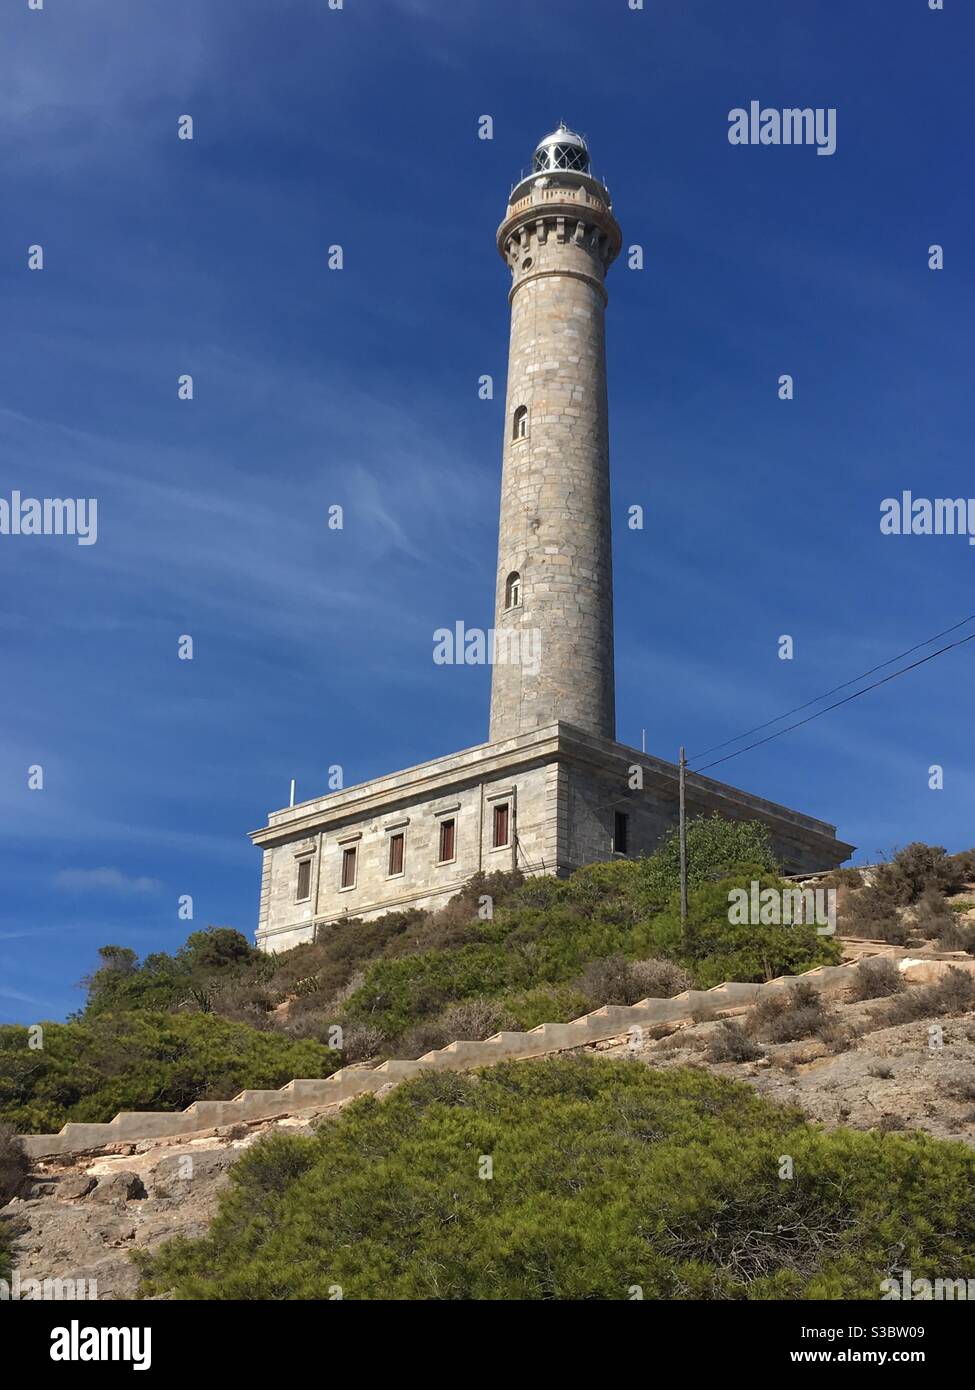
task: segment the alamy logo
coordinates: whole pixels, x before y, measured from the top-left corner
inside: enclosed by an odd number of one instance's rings
[[[728,895],[729,906],[728,919],[730,925],[776,926],[815,925],[819,935],[834,935],[836,928],[836,890],[832,888],[801,888],[781,889],[773,887],[762,888],[760,882],[753,880],[748,888],[732,889]]]
[[[932,1281],[926,1278],[912,1279],[911,1269],[904,1269],[899,1280],[891,1278],[880,1281],[881,1301],[964,1301],[975,1300],[975,1279],[954,1279],[936,1278]]]
[[[514,627],[497,630],[467,629],[461,619],[452,628],[439,628],[433,634],[433,661],[439,665],[519,665],[532,675],[537,675],[540,668],[542,637],[540,629]]]
[[[136,1372],[151,1368],[151,1327],[83,1326],[75,1319],[68,1325],[52,1328],[50,1355],[52,1361],[88,1362],[95,1361],[131,1361]]]
[[[79,545],[91,545],[97,542],[97,499],[51,498],[40,499],[22,496],[19,490],[13,490],[9,501],[0,496],[0,535],[74,535]]]
[[[975,499],[914,498],[910,491],[904,491],[900,498],[885,498],[880,505],[881,512],[880,529],[883,535],[950,535],[967,536],[970,545],[975,545]]]
[[[31,1277],[22,1280],[20,1270],[15,1268],[12,1272],[10,1280],[0,1278],[0,1301],[59,1301],[98,1300],[97,1280],[49,1278],[41,1279]]]
[[[816,145],[818,155],[832,155],[836,149],[836,108],[762,108],[760,101],[752,100],[748,109],[736,108],[728,113],[729,127],[728,142],[735,145]]]

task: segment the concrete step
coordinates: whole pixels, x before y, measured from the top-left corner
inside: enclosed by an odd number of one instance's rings
[[[698,1012],[741,1007],[753,1002],[768,990],[784,990],[803,979],[826,991],[846,984],[855,965],[822,966],[801,976],[784,976],[764,984],[725,982],[708,991],[691,990],[669,999],[645,999],[632,1006],[607,1005],[569,1023],[544,1023],[526,1032],[505,1031],[481,1042],[457,1040],[416,1060],[391,1059],[374,1068],[346,1067],[327,1078],[294,1079],[279,1090],[246,1090],[230,1101],[196,1101],[183,1112],[122,1112],[107,1124],[68,1123],[57,1135],[23,1135],[24,1148],[31,1157],[91,1149],[122,1139],[139,1139],[191,1133],[195,1130],[333,1103],[379,1089],[387,1084],[432,1070],[462,1069],[491,1064],[503,1059],[542,1056],[624,1034],[629,1029],[688,1018]]]

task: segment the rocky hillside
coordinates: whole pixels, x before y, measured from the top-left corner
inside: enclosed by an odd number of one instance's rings
[[[660,1030],[661,1036],[637,1041],[625,1035],[584,1051],[661,1071],[690,1068],[745,1083],[771,1101],[790,1104],[829,1128],[914,1130],[975,1145],[975,961],[961,953],[942,953],[929,947],[920,949],[896,975],[859,987],[895,991],[859,1000],[857,986],[820,1007],[799,998],[772,1019],[756,1018],[754,1008]],[[118,1144],[104,1151],[36,1162],[22,1194],[0,1212],[13,1240],[13,1262],[22,1277],[96,1280],[99,1298],[132,1297],[140,1283],[132,1252],[152,1252],[174,1237],[197,1238],[206,1231],[228,1182],[228,1168],[270,1132],[308,1135],[345,1107],[334,1108],[170,1140]],[[844,942],[848,957],[893,962],[904,953],[884,943]],[[395,1088],[393,1082],[378,1093],[380,1099]]]
[[[767,867],[742,866],[720,830],[710,847],[702,834],[699,861],[712,854],[708,873],[693,887],[689,928],[683,934],[674,919],[667,859],[593,867],[569,882],[498,883],[498,912],[486,931],[471,914],[481,892],[421,921],[366,924],[282,961],[256,961],[228,935],[197,933],[185,959],[123,969],[93,982],[90,1011],[75,1026],[89,1029],[84,1073],[74,1074],[75,1044],[30,1073],[22,1069],[15,1030],[5,1030],[0,1083],[22,1112],[46,1116],[76,1088],[79,1106],[104,1093],[106,1110],[139,1074],[103,1042],[122,1026],[140,1044],[139,1064],[153,1084],[150,1106],[167,1086],[178,1104],[210,1075],[233,1093],[243,1065],[274,1070],[301,1059],[328,1072],[334,1064],[314,1020],[339,1017],[363,1030],[363,999],[376,1017],[361,1066],[372,1066],[404,1037],[438,1047],[453,1016],[478,1038],[496,1030],[498,1010],[513,1005],[563,1021],[583,1004],[630,1003],[656,988],[661,996],[724,979],[762,980],[770,973],[798,973],[824,959],[859,961],[844,995],[824,998],[802,982],[778,1000],[628,1035],[584,1049],[598,1065],[622,1060],[656,1075],[699,1076],[743,1083],[764,1100],[794,1108],[829,1131],[921,1132],[975,1148],[975,892],[969,857],[912,845],[889,866],[816,878],[839,891],[841,937],[826,940],[810,929],[729,929],[728,888],[758,873],[764,882],[779,882]],[[109,1149],[38,1161],[0,1214],[0,1263],[5,1243],[20,1278],[95,1280],[100,1298],[131,1297],[139,1283],[132,1253],[151,1254],[184,1239],[192,1251],[235,1191],[229,1170],[270,1135],[314,1135],[353,1103],[175,1138],[115,1144]],[[249,971],[264,972],[258,1027],[211,1012],[229,980],[237,998],[256,987]],[[242,1050],[230,1036],[237,1029],[255,1040]]]

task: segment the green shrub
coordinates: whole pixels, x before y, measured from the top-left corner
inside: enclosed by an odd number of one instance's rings
[[[471,1075],[439,1072],[402,1085],[383,1101],[359,1099],[310,1139],[276,1137],[253,1146],[235,1167],[210,1231],[201,1240],[176,1240],[141,1258],[144,1293],[188,1299],[328,1300],[338,1285],[345,1300],[627,1300],[638,1284],[645,1299],[878,1299],[893,1258],[917,1277],[975,1276],[975,1157],[966,1146],[919,1135],[823,1131],[740,1086],[693,1069],[656,1071],[629,1062],[584,1057],[502,1064]],[[793,1158],[795,1178],[781,1182],[780,1155]],[[492,1158],[492,1180],[482,1179],[484,1155]]]
[[[754,868],[716,883],[708,883],[689,892],[687,925],[682,929],[678,900],[674,897],[666,910],[634,930],[634,944],[642,954],[649,953],[675,961],[689,972],[696,988],[706,989],[725,981],[760,982],[785,974],[797,974],[818,965],[839,963],[842,954],[838,943],[830,936],[818,934],[814,925],[767,926],[729,922],[729,895],[732,889],[749,887],[752,881],[784,891],[789,885]]]
[[[159,1010],[174,1009],[194,997],[194,991],[208,993],[218,980],[223,982],[255,965],[260,955],[241,933],[229,928],[210,927],[205,930],[192,932],[174,957],[164,953],[150,954],[140,965],[136,953],[129,948],[113,945],[100,948],[101,967],[83,981],[89,993],[83,1016],[91,1017],[103,1013],[140,1009]]]
[[[759,822],[727,820],[717,813],[689,819],[686,826],[688,881],[690,887],[699,887],[732,875],[738,875],[754,866],[768,874],[777,873],[779,866],[771,848],[767,828]],[[644,911],[664,908],[680,886],[680,847],[678,830],[674,828],[651,858],[639,862],[641,871],[638,898]]]
[[[337,1054],[318,1042],[293,1040],[205,1014],[167,1014],[139,1012],[99,1015],[89,1020],[43,1025],[43,1049],[28,1048],[28,1029],[15,1026],[0,1026],[0,1113],[23,1132],[54,1132],[68,1121],[105,1122],[121,1110],[176,1110],[202,1098],[228,1099],[244,1088],[275,1088],[294,1078],[327,1076],[341,1064]]]
[[[537,986],[531,989],[502,996],[501,1002],[512,1020],[512,1028],[526,1031],[546,1022],[564,1023],[573,1021],[591,1010],[589,1000],[573,985],[564,983]]]

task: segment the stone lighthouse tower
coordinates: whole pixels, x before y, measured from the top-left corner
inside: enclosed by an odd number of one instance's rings
[[[267,952],[326,938],[335,924],[409,909],[439,909],[478,875],[509,871],[565,877],[587,863],[650,854],[676,823],[680,778],[676,765],[616,741],[608,421],[604,331],[606,271],[621,250],[621,236],[606,187],[592,176],[586,142],[563,125],[536,146],[530,173],[513,188],[496,243],[512,274],[510,341],[505,416],[489,741],[279,809],[251,837],[263,855],[257,942]],[[717,813],[731,820],[760,820],[787,873],[834,867],[854,848],[838,840],[834,826],[694,773],[685,788],[688,815]]]
[[[513,188],[496,243],[512,272],[510,342],[505,415],[495,622],[496,652],[492,676],[490,740],[508,739],[560,721],[608,739],[615,739],[614,651],[608,424],[604,328],[606,271],[620,250],[621,236],[606,187],[591,175],[588,148],[582,138],[562,125],[536,146],[531,173]]]

